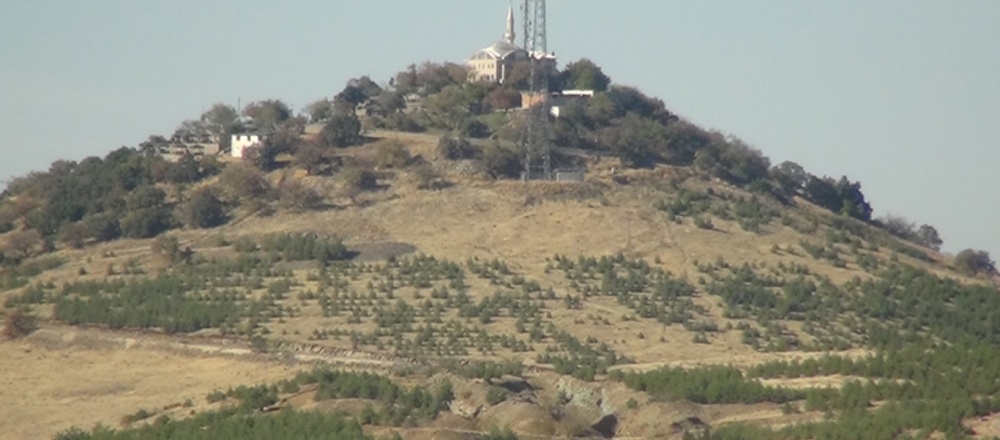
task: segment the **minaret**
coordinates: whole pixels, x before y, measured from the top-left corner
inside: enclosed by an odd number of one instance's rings
[[[504,40],[511,44],[515,44],[515,39],[516,37],[514,29],[515,27],[513,9],[511,5],[508,10],[506,25],[506,30],[504,36]]]

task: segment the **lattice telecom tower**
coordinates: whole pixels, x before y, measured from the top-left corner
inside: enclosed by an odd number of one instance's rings
[[[544,179],[551,180],[552,176],[551,163],[551,146],[549,136],[549,102],[548,74],[544,61],[548,57],[547,42],[547,31],[546,0],[523,0],[522,8],[524,31],[523,35],[524,41],[523,48],[528,52],[531,69],[530,84],[531,94],[539,100],[529,108],[528,112],[524,180],[531,180],[532,164],[541,156]]]

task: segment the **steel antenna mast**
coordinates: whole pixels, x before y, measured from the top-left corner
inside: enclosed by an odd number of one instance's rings
[[[549,136],[548,101],[549,97],[547,55],[547,13],[545,0],[523,0],[522,6],[524,33],[524,42],[523,47],[529,55],[530,71],[530,96],[532,100],[528,110],[527,133],[525,161],[525,180],[530,180],[532,164],[541,156],[544,179],[551,180],[551,148]]]

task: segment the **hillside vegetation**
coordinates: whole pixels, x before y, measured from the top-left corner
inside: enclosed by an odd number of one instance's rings
[[[46,336],[32,333],[69,326],[248,346],[246,361],[296,365],[298,375],[195,397],[205,406],[152,403],[129,414],[95,415],[94,421],[120,420],[118,429],[60,427],[59,439],[316,437],[347,438],[450,436],[457,438],[573,437],[762,438],[955,438],[993,434],[984,422],[1000,410],[1000,359],[993,354],[1000,314],[995,265],[985,251],[965,250],[952,259],[937,252],[942,242],[934,228],[897,217],[878,218],[857,181],[814,176],[790,161],[773,167],[763,154],[734,137],[700,129],[633,88],[613,84],[593,62],[581,60],[550,76],[554,88],[596,88],[593,99],[570,101],[552,122],[555,166],[587,168],[584,183],[518,181],[525,156],[518,80],[506,84],[466,83],[461,66],[427,64],[400,72],[386,88],[364,76],[296,116],[279,100],[251,103],[241,113],[221,104],[181,126],[172,138],[264,131],[272,134],[244,158],[184,156],[172,163],[156,153],[163,138],[77,162],[62,161],[11,182],[0,199],[1,281],[5,337],[40,348]],[[348,360],[373,359],[390,367],[368,373],[300,363],[327,363],[326,352]]]

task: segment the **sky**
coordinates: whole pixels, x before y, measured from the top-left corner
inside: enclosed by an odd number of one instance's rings
[[[663,100],[669,109],[696,124],[729,133],[762,150],[774,164],[794,160],[811,173],[859,181],[877,216],[891,214],[937,227],[950,253],[966,248],[984,249],[1000,260],[1000,256],[1000,136],[1000,0],[907,0],[861,1],[769,0],[765,2],[644,0],[548,0],[548,45],[563,64],[586,57],[599,64],[615,83],[634,86]],[[52,161],[102,155],[122,145],[134,146],[152,134],[170,135],[182,120],[196,118],[216,101],[235,105],[261,99],[279,98],[299,110],[311,101],[336,94],[350,78],[366,74],[383,83],[410,64],[426,61],[459,61],[502,37],[508,0],[351,0],[281,1],[97,0],[84,2],[0,0],[0,154],[0,183],[34,170],[45,170]]]

